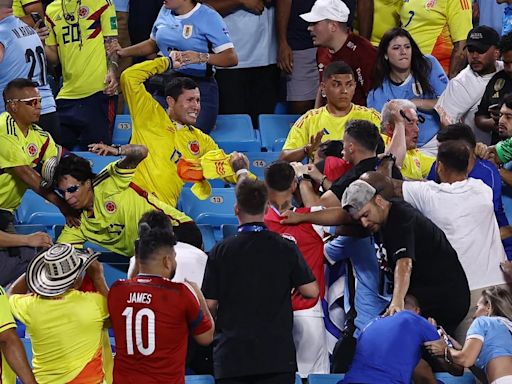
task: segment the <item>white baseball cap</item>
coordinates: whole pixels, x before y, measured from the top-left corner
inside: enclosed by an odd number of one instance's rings
[[[326,19],[341,22],[347,22],[349,17],[350,11],[346,5],[342,0],[317,0],[314,4],[310,12],[299,15],[302,19],[310,23],[315,23]]]

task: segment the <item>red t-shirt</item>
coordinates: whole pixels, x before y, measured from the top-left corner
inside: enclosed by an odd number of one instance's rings
[[[334,61],[343,61],[349,65],[353,70],[357,85],[353,99],[353,103],[359,105],[366,106],[367,98],[368,94],[372,87],[372,75],[376,61],[377,53],[377,49],[366,39],[355,34],[349,33],[348,37],[344,45],[336,53],[331,53],[328,48],[320,47],[317,51],[317,63],[321,80],[323,71],[327,65]]]
[[[333,182],[345,174],[349,170],[351,169],[353,165],[345,160],[334,156],[326,156],[324,163],[324,168],[323,173],[329,181]]]
[[[324,244],[321,236],[317,233],[312,224],[306,223],[295,225],[284,225],[279,222],[283,219],[278,212],[270,207],[265,214],[264,221],[268,228],[272,231],[280,234],[284,237],[295,242],[300,251],[311,270],[319,286],[320,292],[320,298],[324,296],[325,290],[324,265]],[[318,299],[307,299],[303,297],[296,291],[292,296],[292,307],[294,311],[312,308],[316,305]],[[294,212],[301,213],[306,213],[310,212],[311,208],[297,208]]]
[[[116,351],[114,362],[114,383],[148,383],[163,383],[184,384],[185,362],[189,334],[197,335],[208,331],[212,325],[209,317],[201,311],[198,299],[192,289],[186,284],[173,282],[159,276],[139,275],[130,280],[119,280],[113,284],[108,296],[108,305],[115,337]]]

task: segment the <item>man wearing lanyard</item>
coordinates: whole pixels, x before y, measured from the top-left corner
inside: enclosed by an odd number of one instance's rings
[[[296,360],[292,331],[293,323],[293,316],[290,292],[295,289],[306,298],[316,298],[319,292],[318,285],[312,273],[295,244],[268,230],[263,223],[268,194],[265,184],[261,181],[245,178],[237,184],[235,212],[240,223],[237,235],[224,240],[211,251],[207,264],[203,285],[203,291],[212,315],[216,316],[215,341],[213,355],[215,376],[218,383],[242,383],[291,384],[295,382]]]

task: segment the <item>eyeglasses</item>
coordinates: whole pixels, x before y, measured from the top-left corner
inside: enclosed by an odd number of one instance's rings
[[[42,97],[38,96],[38,97],[27,98],[23,99],[11,99],[7,100],[8,104],[10,102],[19,102],[23,103],[28,106],[35,107],[39,104],[41,103]]]
[[[54,190],[61,196],[64,197],[66,193],[72,194],[76,192],[80,189],[81,185],[79,184],[75,184],[77,185],[73,185],[63,190],[62,189],[58,189]]]

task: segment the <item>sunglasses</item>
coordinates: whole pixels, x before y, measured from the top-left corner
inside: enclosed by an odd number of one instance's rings
[[[23,99],[11,99],[7,100],[8,104],[10,102],[19,102],[23,103],[28,106],[35,107],[39,104],[41,103],[42,97],[38,96],[38,97],[27,98]]]
[[[66,193],[72,194],[76,192],[80,189],[81,185],[79,184],[75,184],[77,185],[73,185],[63,190],[61,189],[56,189],[55,191],[62,197],[64,197]]]

